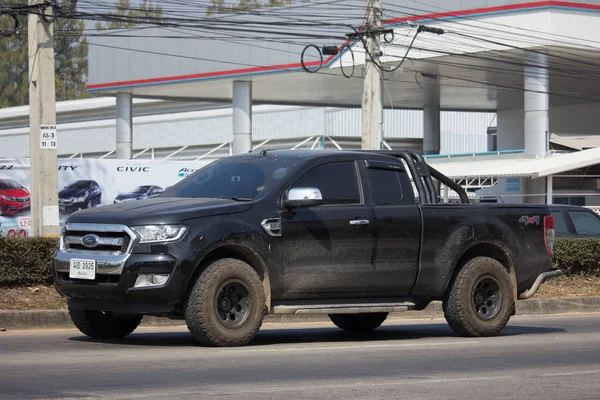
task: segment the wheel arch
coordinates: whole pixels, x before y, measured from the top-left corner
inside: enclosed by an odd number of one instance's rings
[[[512,291],[515,307],[513,314],[516,313],[517,296],[517,280],[515,266],[509,252],[502,244],[490,241],[483,241],[481,242],[473,243],[462,252],[454,266],[453,273],[446,289],[446,294],[449,292],[456,276],[464,265],[469,261],[478,257],[486,257],[491,258],[501,263],[506,269],[511,280],[512,287]]]
[[[271,309],[271,287],[269,273],[266,264],[259,255],[249,247],[239,243],[224,243],[209,251],[200,261],[197,266],[192,277],[190,280],[186,289],[186,299],[195,282],[202,272],[213,262],[220,259],[229,258],[237,259],[246,263],[256,271],[262,282],[265,293],[265,304],[269,313]]]

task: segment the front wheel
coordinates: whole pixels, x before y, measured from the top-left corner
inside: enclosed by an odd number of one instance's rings
[[[477,257],[467,262],[461,269],[455,278],[443,303],[445,317],[451,328],[459,335],[472,337],[495,336],[501,332],[509,321],[515,307],[511,279],[505,267],[499,262],[493,259],[485,257]]]
[[[265,295],[261,280],[256,271],[245,262],[235,259],[221,259],[212,263],[199,277],[190,292],[185,311],[185,319],[189,330],[200,343],[211,346],[239,346],[247,344],[254,338],[262,323],[265,307]]]
[[[102,339],[116,339],[123,338],[132,333],[140,325],[143,316],[136,314],[126,314],[107,312],[92,310],[87,310],[69,309],[69,313],[72,320],[76,327],[84,334],[93,338]]]
[[[377,328],[386,320],[388,313],[363,313],[361,314],[330,314],[329,317],[334,324],[338,327],[344,330],[362,332],[371,331]]]

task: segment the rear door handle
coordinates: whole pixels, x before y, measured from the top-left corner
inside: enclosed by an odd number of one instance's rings
[[[360,219],[362,220],[352,220],[350,221],[350,225],[368,225],[370,223],[369,220],[365,219]]]

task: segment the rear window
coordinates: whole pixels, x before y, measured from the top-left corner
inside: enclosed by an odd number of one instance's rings
[[[414,197],[410,190],[410,181],[405,172],[400,172],[386,169],[370,168],[367,170],[369,179],[374,205],[380,206],[391,205],[405,205],[414,204]]]
[[[594,213],[585,211],[569,211],[569,215],[575,227],[577,234],[582,235],[596,236],[600,236],[600,218],[595,215]]]

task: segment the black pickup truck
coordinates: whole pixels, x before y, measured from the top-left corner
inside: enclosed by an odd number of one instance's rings
[[[221,159],[201,169],[155,198],[79,211],[69,217],[61,235],[61,245],[53,260],[55,286],[67,299],[72,320],[84,334],[97,338],[120,338],[134,331],[145,314],[185,320],[192,334],[203,344],[222,346],[245,345],[254,338],[266,313],[327,313],[334,324],[345,330],[370,331],[381,325],[390,312],[424,309],[431,301],[442,300],[446,319],[456,333],[467,336],[490,336],[499,334],[516,310],[517,299],[531,297],[545,280],[561,273],[550,269],[555,221],[545,205],[470,204],[462,188],[423,161],[416,152],[399,152],[272,150]],[[439,184],[447,185],[458,193],[463,204],[439,203]]]

